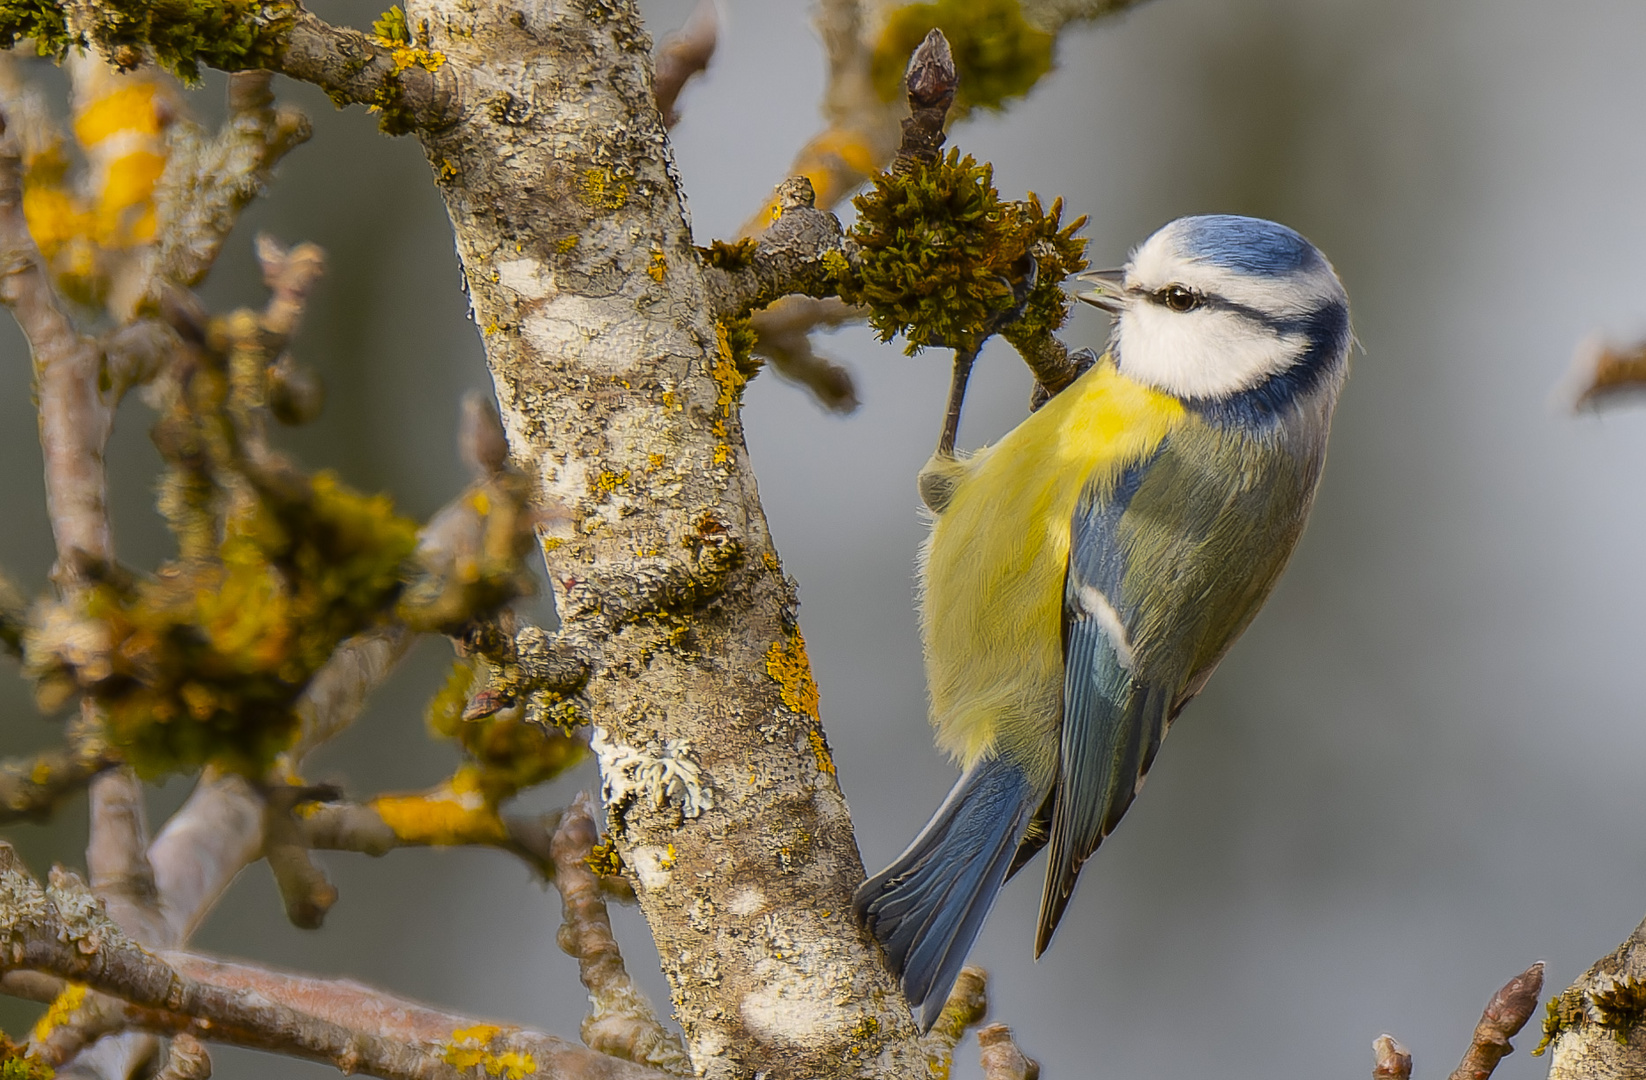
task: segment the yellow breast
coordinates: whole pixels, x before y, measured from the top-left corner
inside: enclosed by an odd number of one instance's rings
[[[1126,467],[1149,455],[1186,414],[1180,401],[1125,378],[1107,358],[998,442],[951,466],[958,472],[951,500],[935,523],[923,553],[921,615],[933,722],[939,745],[965,767],[991,751],[1010,757],[1036,774],[1054,769],[1062,696],[1061,605],[1072,515],[1086,481],[1111,485]]]

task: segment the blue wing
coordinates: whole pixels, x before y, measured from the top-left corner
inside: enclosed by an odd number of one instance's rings
[[[1172,707],[1172,690],[1136,676],[1130,632],[1138,620],[1122,601],[1126,554],[1119,539],[1120,522],[1149,465],[1147,461],[1127,471],[1106,498],[1084,495],[1072,521],[1064,606],[1065,679],[1059,778],[1049,804],[1049,860],[1037,930],[1035,956],[1045,949],[1071,897],[1081,866],[1116,825],[1134,798],[1162,740]],[[1021,850],[1013,869],[1034,852]],[[1044,817],[1039,832],[1030,834],[1045,843]]]

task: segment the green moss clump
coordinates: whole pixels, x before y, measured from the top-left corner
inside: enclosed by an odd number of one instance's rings
[[[457,659],[445,683],[430,702],[426,715],[431,734],[456,741],[468,759],[478,767],[481,795],[494,804],[556,776],[586,757],[585,745],[564,731],[531,723],[523,719],[521,706],[515,705],[479,719],[467,720],[463,716],[479,673],[479,660]]]
[[[717,333],[723,333],[727,351],[733,364],[745,383],[756,375],[762,367],[762,361],[752,353],[758,339],[758,335],[752,324],[751,319],[745,316],[740,318],[724,318],[717,324]]]
[[[1627,1043],[1629,1033],[1646,1020],[1646,983],[1627,975],[1614,977],[1609,986],[1588,992],[1599,1024],[1612,1031],[1618,1043]]]
[[[13,1043],[5,1033],[0,1032],[0,1080],[53,1080],[54,1071],[48,1064],[37,1059],[23,1048]]]
[[[731,243],[716,239],[707,247],[697,247],[696,250],[705,265],[729,271],[744,269],[752,264],[753,257],[758,247],[757,241],[750,236]]]
[[[278,55],[285,33],[295,20],[297,7],[286,0],[104,0],[96,6],[102,23],[100,36],[110,44],[146,47],[158,65],[190,84],[198,82],[201,66],[233,71],[266,67]]]
[[[410,45],[412,40],[409,26],[404,11],[396,5],[391,7],[373,22],[372,29],[377,37],[392,44]]]
[[[390,612],[401,589],[402,570],[416,543],[416,524],[395,514],[387,497],[355,494],[327,473],[320,473],[295,497],[266,497],[228,519],[214,561],[169,563],[155,578],[138,582],[100,582],[86,593],[83,615],[105,627],[111,642],[110,671],[90,690],[102,707],[109,736],[143,776],[158,776],[211,762],[258,775],[289,745],[298,724],[293,709],[299,694],[343,639],[371,626]]]
[[[0,48],[11,49],[22,39],[33,39],[38,55],[62,59],[72,47],[83,43],[79,36],[70,32],[61,5],[53,0],[0,0]]]
[[[974,351],[1018,302],[1034,255],[1040,272],[1026,299],[1024,316],[1035,329],[1060,326],[1070,306],[1058,286],[1068,273],[1084,268],[1084,241],[1072,236],[1084,218],[1062,227],[1060,202],[1047,213],[1033,195],[1024,203],[1002,201],[992,182],[992,167],[954,150],[934,162],[915,162],[878,176],[873,189],[857,197],[858,218],[851,235],[860,250],[855,264],[836,254],[824,262],[843,300],[870,308],[870,322],[883,341],[902,333],[911,354],[930,344]]]
[[[1088,222],[1085,216],[1078,217],[1064,227],[1061,222],[1063,207],[1061,199],[1055,199],[1049,210],[1043,209],[1038,196],[1031,192],[1025,201],[1018,205],[1018,216],[1028,253],[1035,258],[1037,277],[1025,301],[1022,315],[1002,329],[1002,336],[1014,343],[1058,330],[1068,317],[1074,303],[1061,286],[1066,279],[1087,269],[1089,263],[1084,257],[1086,241],[1073,235]]]
[[[949,42],[960,79],[954,108],[957,115],[976,107],[1002,109],[1010,99],[1026,94],[1052,68],[1055,37],[1026,23],[1018,0],[938,0],[934,2],[909,4],[891,12],[871,57],[871,74],[880,97],[889,102],[897,97],[910,56],[933,27],[942,30]]]

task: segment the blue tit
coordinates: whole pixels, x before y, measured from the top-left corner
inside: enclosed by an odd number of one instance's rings
[[[963,773],[931,820],[899,858],[856,891],[856,913],[880,943],[923,1029],[933,1024],[1000,888],[1039,848],[1050,848],[1034,951],[1043,953],[1069,901],[1081,867],[1116,825],[1140,789],[1171,722],[1197,693],[1272,590],[1304,527],[1323,466],[1330,421],[1346,371],[1351,335],[1346,293],[1328,260],[1297,232],[1270,221],[1222,215],[1186,217],[1167,224],[1136,249],[1124,269],[1083,275],[1093,287],[1079,296],[1116,317],[1106,354],[1073,383],[995,444],[964,457],[940,450],[921,473],[921,490],[935,516],[921,559],[921,612],[932,725]]]

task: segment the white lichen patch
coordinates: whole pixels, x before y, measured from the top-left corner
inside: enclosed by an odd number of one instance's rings
[[[543,299],[556,290],[552,272],[546,272],[542,263],[534,259],[519,259],[500,262],[497,267],[498,283],[527,299]]]
[[[597,755],[603,781],[602,796],[607,807],[618,807],[632,800],[648,801],[659,810],[672,803],[677,805],[685,818],[694,818],[713,806],[712,787],[707,776],[693,757],[690,743],[684,739],[650,740],[641,748],[613,741],[605,729],[596,727],[589,745]]]
[[[766,898],[760,890],[752,887],[746,887],[733,894],[727,903],[727,910],[733,915],[746,918],[762,909],[766,903]]]
[[[642,886],[647,889],[658,889],[668,884],[674,858],[668,848],[664,847],[646,845],[631,848],[627,861],[634,871]]]
[[[852,1012],[839,1008],[830,981],[774,960],[757,963],[754,976],[761,988],[745,994],[740,1003],[740,1011],[747,1027],[765,1042],[780,1042],[802,1047],[819,1047],[836,1041],[849,1032],[853,1024]]]
[[[530,349],[539,355],[555,357],[588,370],[626,371],[637,358],[654,354],[656,344],[642,333],[645,324],[633,318],[632,303],[616,299],[594,299],[562,293],[550,299],[522,320],[521,337]]]

